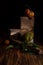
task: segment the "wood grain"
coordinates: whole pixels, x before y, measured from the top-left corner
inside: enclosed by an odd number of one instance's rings
[[[0,65],[43,65],[43,55],[34,55],[27,53],[22,53],[21,51],[14,48],[12,49],[10,49],[3,51],[1,49],[0,54]],[[2,51],[2,52],[1,53],[1,51]]]

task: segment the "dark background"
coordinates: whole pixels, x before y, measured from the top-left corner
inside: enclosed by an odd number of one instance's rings
[[[20,16],[25,16],[24,12],[26,8],[29,8],[35,12],[35,19],[34,30],[35,42],[37,39],[38,43],[39,41],[43,43],[43,31],[42,33],[43,29],[43,6],[42,8],[43,3],[42,0],[37,1],[39,0],[20,0],[8,1],[9,0],[1,2],[0,3],[1,3],[0,6],[0,30],[12,28],[19,28],[20,30]]]
[[[38,1],[38,0],[35,0],[35,1],[34,0],[16,0],[14,1],[12,0],[12,1],[9,1],[7,0],[7,1],[2,1],[2,2],[0,2],[0,24],[2,27],[3,25],[9,28],[10,27],[13,28],[12,26],[14,25],[14,28],[18,27],[17,28],[20,28],[19,26],[20,26],[20,19],[19,18],[20,16],[25,16],[24,12],[26,8],[29,8],[35,12],[35,18],[37,18],[38,21],[43,20],[41,19],[42,17],[41,17],[43,15],[42,13],[43,13],[43,10],[42,9],[43,9],[42,4],[43,4],[41,0]],[[6,26],[6,24],[8,25]],[[2,25],[2,24],[4,24]],[[15,26],[17,26],[15,27]],[[40,20],[39,19],[40,19]],[[14,25],[15,24],[15,25]]]

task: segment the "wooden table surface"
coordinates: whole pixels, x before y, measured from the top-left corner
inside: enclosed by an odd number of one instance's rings
[[[0,51],[0,65],[43,65],[43,55],[34,55],[27,53],[23,53],[18,50],[13,48],[14,49],[10,49],[6,51]]]

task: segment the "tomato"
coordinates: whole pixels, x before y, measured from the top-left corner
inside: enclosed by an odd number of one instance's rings
[[[30,12],[29,15],[29,17],[34,17],[34,12]]]
[[[26,15],[29,16],[30,10],[31,9],[26,9],[25,12]]]
[[[5,40],[4,44],[5,43],[7,45],[11,42],[9,40]]]

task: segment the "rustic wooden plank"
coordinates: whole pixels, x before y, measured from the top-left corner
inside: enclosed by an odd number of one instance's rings
[[[43,55],[34,55],[27,53],[23,53],[19,50],[12,48],[14,49],[5,50],[7,51],[3,52],[2,56],[0,53],[0,65],[43,65]]]
[[[34,57],[31,57],[34,55],[30,55],[30,65],[35,65]]]
[[[36,57],[39,55],[33,55],[30,57],[32,57],[34,64],[35,65],[40,65],[42,63],[40,62],[39,64],[39,59]]]
[[[38,60],[40,64],[41,63],[40,65],[43,65],[43,54],[42,54],[38,56]]]

